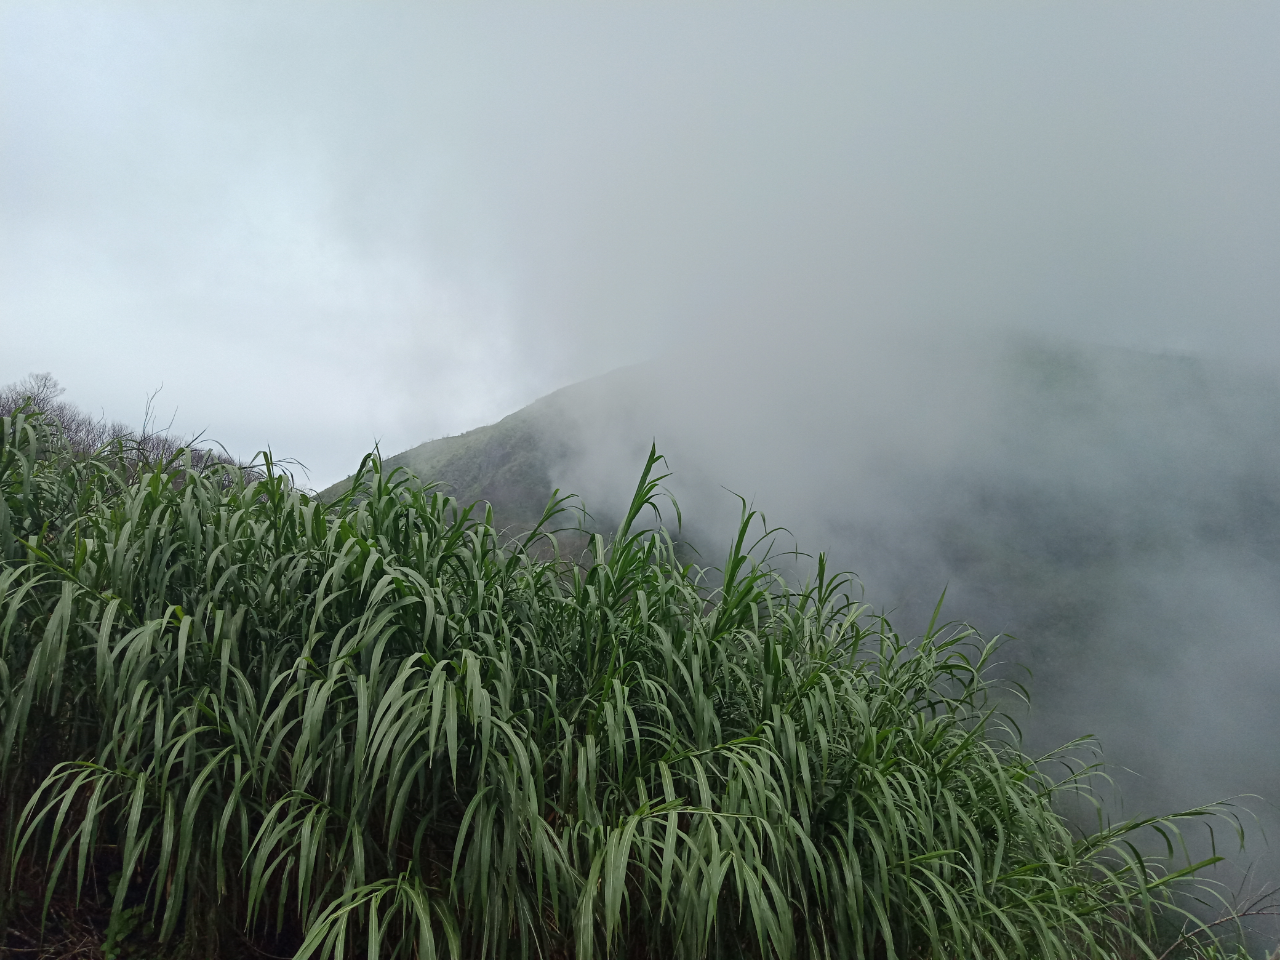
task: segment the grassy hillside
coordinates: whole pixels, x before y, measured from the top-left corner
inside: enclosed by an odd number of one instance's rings
[[[100,948],[110,956],[603,957],[1125,958],[1158,955],[1185,919],[1170,896],[1186,879],[1178,859],[1137,858],[1131,841],[1224,811],[1205,809],[1078,834],[1055,804],[1081,787],[1077,752],[1033,760],[992,706],[1001,686],[987,674],[995,646],[970,630],[934,624],[912,643],[854,599],[851,582],[819,565],[811,581],[791,584],[747,551],[759,518],[747,511],[716,575],[680,562],[670,536],[644,524],[658,506],[659,459],[651,455],[616,534],[596,540],[589,562],[564,563],[507,538],[449,498],[389,480],[378,460],[329,506],[295,489],[266,462],[259,473],[179,459],[130,473],[67,448],[41,421],[16,417],[0,423],[0,825],[16,878],[3,903],[32,939],[14,947],[33,954],[42,904],[54,904],[54,928],[90,907],[108,916]],[[1208,957],[1212,939],[1192,921],[1182,945]]]
[[[543,398],[497,422],[459,435],[429,441],[384,459],[383,464],[388,471],[401,467],[420,480],[437,484],[442,491],[464,503],[484,501],[492,505],[499,525],[528,528],[539,519],[553,491],[552,470],[570,453],[570,435],[565,412],[598,385],[592,382],[574,385]],[[349,477],[318,493],[321,500],[331,503],[350,488],[354,477]]]

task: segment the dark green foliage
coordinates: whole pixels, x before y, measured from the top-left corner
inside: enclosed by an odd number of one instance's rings
[[[790,586],[752,556],[750,511],[718,572],[680,565],[669,535],[641,524],[658,511],[659,457],[651,455],[623,524],[574,562],[548,558],[547,533],[505,543],[486,516],[366,460],[350,493],[328,505],[299,491],[267,459],[258,473],[183,457],[124,471],[121,458],[75,456],[42,421],[5,417],[0,450],[0,759],[11,856],[42,861],[48,882],[82,887],[104,850],[117,857],[116,931],[153,922],[159,938],[214,956],[224,936],[295,938],[299,956],[527,957],[1103,957],[1141,955],[1176,873],[1140,856],[1126,838],[1149,826],[1176,844],[1176,821],[1208,810],[1078,837],[1051,804],[1078,782],[1054,783],[992,712],[986,670],[995,647],[970,631],[938,628],[911,644],[849,597],[849,582],[819,567],[812,583]]]

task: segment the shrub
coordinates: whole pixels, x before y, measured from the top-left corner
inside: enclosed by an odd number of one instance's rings
[[[723,566],[713,571],[682,563],[660,517],[660,458],[652,451],[619,531],[574,560],[558,557],[551,528],[567,501],[553,500],[535,532],[508,543],[480,505],[466,506],[365,459],[351,492],[330,506],[311,498],[265,457],[255,470],[194,460],[185,451],[124,471],[112,457],[71,455],[44,419],[6,416],[0,441],[0,770],[12,862],[40,859],[48,892],[60,883],[82,889],[103,855],[119,868],[113,913],[141,923],[141,905],[161,940],[205,957],[228,950],[233,936],[293,943],[298,956],[475,957],[1100,957],[1141,954],[1183,871],[1140,856],[1128,839],[1144,827],[1162,832],[1172,853],[1179,820],[1216,814],[1211,808],[1080,835],[1053,807],[1056,793],[1080,787],[1078,775],[1055,781],[1027,755],[994,706],[1000,689],[987,675],[996,646],[969,629],[936,626],[911,643],[853,598],[850,578],[829,575],[822,557],[810,582],[791,584],[752,555],[756,515],[747,508]]]

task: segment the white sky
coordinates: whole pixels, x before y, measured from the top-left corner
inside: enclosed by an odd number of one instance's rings
[[[7,3],[0,7],[0,384],[47,369],[81,405],[136,423],[151,390],[180,431],[204,430],[242,456],[266,446],[306,463],[318,488],[347,473],[376,438],[387,452],[494,420],[557,386],[651,355],[724,339],[845,351],[870,332],[905,329],[923,336],[1013,325],[1163,349],[1210,350],[1280,369],[1280,7],[1274,4],[704,5],[586,6],[203,5]]]

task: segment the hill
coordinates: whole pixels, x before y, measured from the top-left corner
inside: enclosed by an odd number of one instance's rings
[[[648,436],[642,446],[646,451],[652,438],[618,416],[618,399],[631,396],[636,384],[651,372],[651,364],[622,369],[566,386],[493,423],[456,435],[431,440],[383,459],[384,470],[402,468],[422,482],[439,484],[443,492],[465,504],[482,501],[492,505],[497,526],[516,530],[536,524],[555,490],[574,490],[575,466],[584,460],[584,446],[601,421],[629,436]],[[319,499],[331,503],[350,488],[352,475],[318,492]],[[608,526],[604,518],[612,518],[616,504],[592,503],[603,511],[594,518]]]
[[[445,492],[465,503],[485,501],[491,504],[502,526],[536,523],[553,493],[552,470],[568,453],[567,439],[560,418],[564,406],[583,390],[580,383],[545,397],[493,424],[480,427],[458,435],[435,439],[384,459],[384,469],[403,468],[419,479],[440,484]],[[320,499],[330,503],[350,489],[351,476],[319,492]]]

